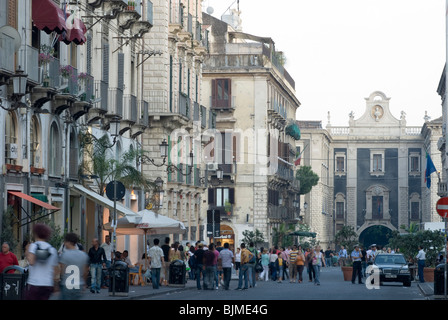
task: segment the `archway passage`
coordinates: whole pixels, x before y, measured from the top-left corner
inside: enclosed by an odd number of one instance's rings
[[[366,248],[373,244],[376,244],[378,249],[380,249],[388,244],[389,240],[392,236],[392,230],[384,226],[379,225],[375,225],[367,228],[360,234],[359,239],[360,243]]]

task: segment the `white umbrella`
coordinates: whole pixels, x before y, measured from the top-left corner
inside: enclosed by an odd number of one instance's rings
[[[162,215],[146,209],[138,212],[136,216],[131,218],[126,216],[122,218],[118,219],[116,233],[122,235],[131,235],[148,234],[152,235],[157,234],[185,233],[186,229],[183,223],[179,221]],[[110,231],[114,229],[111,223],[104,224],[104,229]]]
[[[183,223],[179,221],[162,215],[146,209],[138,212],[136,216],[128,217],[126,216],[117,220],[117,224],[116,233],[119,235],[139,235],[141,234],[145,236],[145,257],[147,262],[147,254],[146,250],[147,246],[147,234],[153,235],[156,234],[161,234],[184,233],[186,229]],[[112,231],[113,227],[110,222],[103,226],[104,230]]]

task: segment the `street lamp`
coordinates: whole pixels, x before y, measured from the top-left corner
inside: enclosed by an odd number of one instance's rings
[[[137,159],[138,164],[143,163],[150,163],[157,167],[161,167],[165,165],[168,154],[168,148],[169,146],[165,138],[162,142],[159,146],[160,150],[160,155],[163,159],[163,162],[160,164],[156,164],[154,160],[143,154],[144,155],[140,155],[138,161]]]
[[[0,107],[8,111],[13,111],[21,107],[27,107],[25,103],[21,102],[22,98],[26,93],[26,89],[27,79],[28,75],[24,73],[20,66],[19,66],[15,73],[12,77],[13,85],[13,94],[8,98],[13,101],[10,108],[3,106],[2,100],[0,98]]]
[[[224,172],[221,166],[220,165],[216,171],[216,174],[218,182],[217,184],[213,184],[211,179],[207,181],[213,186],[216,186],[222,183],[223,181],[223,176]],[[206,177],[202,177],[200,178],[200,182],[201,184],[205,184],[205,179],[208,179],[207,175]]]

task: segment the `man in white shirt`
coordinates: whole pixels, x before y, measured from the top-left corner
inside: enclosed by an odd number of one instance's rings
[[[159,239],[155,238],[154,241],[154,246],[149,249],[148,254],[148,255],[150,259],[151,275],[151,279],[152,283],[154,289],[159,289],[160,277],[160,272],[162,267],[164,263],[164,254],[163,250],[159,247]]]
[[[109,278],[108,271],[111,265],[111,260],[113,248],[109,234],[105,236],[105,242],[100,246],[104,249],[106,256],[106,270],[103,270],[102,275],[102,281],[101,285],[104,289],[105,286],[109,287]]]
[[[419,251],[416,257],[416,258],[418,261],[418,271],[419,281],[422,283],[424,283],[424,275],[423,271],[425,266],[426,259],[426,255],[424,251],[422,246],[419,246]]]
[[[47,225],[40,223],[34,224],[33,231],[34,237],[36,241],[29,245],[26,252],[26,257],[29,263],[29,275],[27,281],[26,300],[48,300],[50,297],[54,289],[54,279],[58,264],[58,254],[56,249],[54,248],[47,242],[51,235],[52,230]]]

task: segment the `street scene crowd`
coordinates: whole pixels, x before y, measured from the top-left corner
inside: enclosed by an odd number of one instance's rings
[[[319,245],[304,249],[300,244],[286,247],[255,248],[254,243],[241,243],[234,254],[228,243],[204,244],[198,241],[193,245],[187,242],[185,248],[177,242],[170,243],[170,238],[166,237],[162,246],[158,238],[153,239],[153,243],[147,246],[147,257],[144,253],[136,264],[132,264],[127,251],[114,253],[109,235],[105,237],[105,242],[100,245],[98,239],[93,239],[91,247],[86,251],[80,243],[77,234],[70,233],[65,236],[63,245],[57,250],[47,243],[52,230],[45,224],[37,224],[33,226],[34,241],[26,245],[25,259],[19,261],[7,243],[3,243],[0,258],[0,274],[5,268],[20,265],[28,271],[27,286],[25,292],[25,299],[36,300],[47,300],[55,292],[60,292],[60,298],[66,300],[76,300],[81,298],[88,288],[92,294],[99,293],[101,289],[108,289],[111,284],[109,272],[111,265],[118,261],[126,264],[130,272],[140,276],[142,284],[150,284],[154,290],[169,285],[170,274],[170,264],[174,261],[181,261],[185,267],[185,281],[195,281],[198,290],[212,290],[225,289],[245,290],[256,287],[258,281],[269,281],[297,283],[308,281],[320,286],[320,270],[325,267],[344,266],[349,263],[353,266],[352,284],[357,279],[361,285],[366,277],[366,268],[379,253],[400,253],[399,249],[383,248],[377,249],[375,244],[366,249],[356,244],[353,250],[348,250],[342,246],[337,252],[329,248],[324,251]],[[418,269],[418,280],[424,283],[423,272],[425,257],[425,251],[421,247],[415,258]],[[238,279],[236,288],[230,288],[232,272],[236,273]],[[10,269],[7,273],[12,273],[16,270]]]

